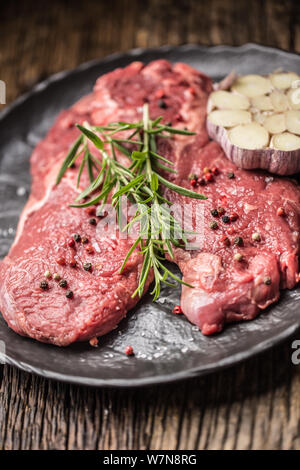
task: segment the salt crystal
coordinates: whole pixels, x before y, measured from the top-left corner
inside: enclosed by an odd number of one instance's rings
[[[24,187],[21,187],[17,188],[17,195],[21,197],[25,195],[26,193],[26,188]]]

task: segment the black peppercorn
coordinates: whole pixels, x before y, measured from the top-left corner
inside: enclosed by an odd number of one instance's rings
[[[216,221],[211,221],[209,225],[210,228],[214,230],[218,228],[218,225]]]
[[[269,276],[265,276],[263,279],[264,284],[266,285],[270,285],[272,282],[271,278]]]
[[[62,288],[66,288],[67,286],[67,281],[66,280],[62,280],[59,282],[59,286]]]
[[[165,109],[167,108],[167,105],[165,101],[163,100],[159,100],[158,105],[160,108]]]
[[[80,235],[76,233],[76,234],[73,235],[73,237],[76,242],[80,242],[81,240],[81,236]]]
[[[89,271],[91,271],[92,268],[92,264],[88,262],[83,265],[84,270]]]
[[[230,222],[230,218],[228,216],[224,216],[223,215],[222,220],[224,223],[229,223]]]
[[[40,284],[40,288],[44,290],[48,289],[49,285],[47,281],[41,281]]]
[[[66,293],[66,297],[68,298],[72,298],[73,296],[73,292],[70,290],[69,289]]]
[[[213,209],[212,211],[211,209],[211,214],[213,217],[217,217],[219,214],[218,215],[218,210],[217,209]]]
[[[239,246],[243,246],[243,241],[242,237],[237,236],[236,238],[235,236],[234,243],[235,245]]]
[[[89,223],[90,225],[94,225],[94,227],[97,223],[96,219],[95,218],[91,218],[90,220],[89,218]]]
[[[227,175],[227,176],[229,179],[233,179],[235,176],[236,175],[232,172],[228,172]]]

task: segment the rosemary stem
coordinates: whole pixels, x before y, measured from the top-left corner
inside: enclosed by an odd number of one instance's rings
[[[162,205],[171,203],[161,195],[161,185],[184,196],[200,199],[207,199],[203,195],[179,186],[162,177],[158,169],[176,171],[162,164],[162,161],[171,165],[173,164],[157,151],[156,138],[172,138],[172,134],[192,135],[193,133],[162,124],[162,117],[157,118],[153,122],[149,117],[149,107],[147,103],[143,107],[142,120],[136,123],[117,122],[103,126],[93,126],[88,123],[77,126],[82,133],[73,144],[62,165],[57,178],[57,185],[68,169],[81,154],[82,160],[78,171],[77,182],[78,187],[85,166],[91,182],[77,197],[75,202],[88,198],[90,200],[75,204],[71,207],[87,207],[101,203],[100,210],[111,195],[114,207],[120,223],[122,208],[122,196],[127,196],[131,202],[138,204],[135,214],[123,228],[119,225],[121,230],[126,229],[130,230],[133,225],[140,223],[138,239],[133,243],[124,260],[120,271],[121,273],[129,258],[138,246],[143,257],[143,262],[137,288],[132,296],[143,294],[147,277],[150,271],[154,271],[154,287],[152,292],[154,300],[158,298],[162,283],[172,285],[167,279],[168,275],[179,283],[185,283],[170,271],[163,263],[166,252],[173,259],[173,248],[180,245],[176,237],[176,231],[181,231],[181,240],[186,243],[185,232],[178,221]],[[88,142],[92,142],[102,156],[99,160],[90,152]],[[129,159],[130,165],[121,164],[120,154]],[[122,132],[127,132],[126,136],[122,139]],[[109,152],[105,146],[109,145]],[[99,173],[94,176],[94,171]]]
[[[151,181],[151,176],[152,172],[151,163],[151,158],[149,150],[149,109],[148,104],[145,104],[143,108],[143,120],[144,126],[143,125],[144,134],[144,142],[143,151],[145,152],[146,156],[146,169],[147,177],[149,184]]]

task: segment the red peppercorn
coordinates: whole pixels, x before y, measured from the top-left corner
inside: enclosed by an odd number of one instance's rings
[[[87,214],[91,216],[97,215],[96,214],[96,208],[95,206],[92,206],[85,208],[86,215]]]
[[[226,246],[230,246],[230,240],[225,234],[222,238],[222,243]]]
[[[75,240],[74,239],[70,239],[68,242],[68,246],[72,248],[75,246]]]
[[[214,177],[212,173],[208,172],[204,174],[204,179],[205,177],[206,181],[210,181],[209,182],[213,181]]]
[[[225,209],[222,207],[218,207],[217,210],[219,215],[221,216],[225,213]]]
[[[181,314],[183,313],[181,308],[180,305],[176,305],[172,311],[173,314]]]
[[[133,356],[134,354],[133,347],[129,345],[129,347],[128,345],[125,349],[125,354],[128,356]]]
[[[99,342],[97,337],[93,337],[95,338],[90,339],[89,344],[93,347],[97,347]]]
[[[176,120],[181,122],[182,120],[183,122],[183,118],[181,114],[179,113],[178,112],[175,116],[175,118]]]
[[[58,264],[62,266],[63,266],[67,263],[66,262],[65,258],[61,257],[60,257],[56,260],[57,264]]]
[[[233,227],[229,227],[227,228],[227,232],[229,235],[233,235],[235,233],[235,229]]]
[[[192,187],[196,187],[198,184],[196,179],[192,179],[191,181],[191,185]]]
[[[155,96],[155,97],[159,99],[159,98],[163,98],[165,94],[163,89],[158,89],[157,91],[156,89]]]
[[[219,173],[219,171],[217,167],[215,166],[214,166],[211,171],[213,171],[211,172],[215,175],[218,175]]]
[[[70,266],[74,268],[77,266],[77,263],[75,259],[73,258],[72,258],[69,263]]]
[[[85,248],[86,250],[89,254],[93,254],[94,253],[94,249],[92,245],[88,244],[87,244]]]
[[[284,217],[285,213],[284,208],[280,207],[277,209],[277,215],[282,217],[283,215]]]
[[[233,222],[237,220],[239,216],[238,215],[236,212],[233,212],[230,216],[230,221]]]
[[[188,90],[192,95],[195,95],[196,93],[194,88],[193,87],[189,87]]]

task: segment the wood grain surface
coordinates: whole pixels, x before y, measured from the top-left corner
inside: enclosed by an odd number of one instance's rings
[[[50,381],[4,366],[0,370],[0,449],[300,449],[300,366],[291,365],[291,340],[277,348],[221,373],[176,384],[135,390],[107,390],[83,388]],[[0,79],[7,83],[7,104],[39,81],[57,71],[72,68],[85,61],[135,47],[152,47],[168,44],[198,43],[207,45],[220,44],[240,45],[249,41],[300,52],[300,4],[296,1],[283,1],[165,0],[56,1],[28,1],[1,2],[0,55]]]

